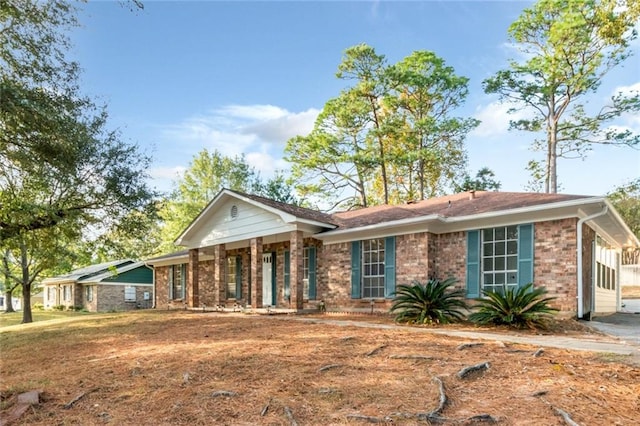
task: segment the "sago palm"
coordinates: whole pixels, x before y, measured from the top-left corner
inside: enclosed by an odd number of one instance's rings
[[[399,285],[390,311],[396,314],[395,318],[396,322],[402,322],[422,324],[429,323],[448,323],[461,320],[465,317],[461,311],[467,308],[464,298],[464,291],[460,289],[449,289],[457,282],[453,277],[442,281],[435,279],[429,280],[425,284],[415,281],[410,285]]]
[[[545,327],[550,316],[556,313],[557,309],[550,307],[548,303],[555,297],[546,297],[547,291],[544,287],[533,289],[533,282],[517,289],[507,289],[504,294],[493,292],[485,292],[486,298],[478,300],[478,311],[471,314],[469,320],[478,324],[508,325],[513,327],[522,328],[526,326],[530,328]]]

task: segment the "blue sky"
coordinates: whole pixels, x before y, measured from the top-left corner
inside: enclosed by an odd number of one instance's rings
[[[327,100],[338,95],[345,84],[334,76],[345,49],[359,43],[368,43],[393,64],[416,50],[432,50],[459,74],[470,78],[468,100],[455,114],[476,117],[484,122],[466,140],[471,173],[486,165],[493,170],[504,191],[523,191],[530,177],[525,167],[529,160],[543,158],[529,149],[534,135],[507,131],[508,122],[507,107],[496,103],[496,98],[483,93],[481,83],[518,54],[508,42],[507,28],[531,2],[517,1],[423,1],[396,2],[288,1],[280,2],[146,1],[144,10],[132,12],[116,1],[93,1],[81,7],[80,19],[82,26],[73,32],[73,56],[83,68],[83,91],[108,105],[111,126],[121,129],[123,139],[136,142],[155,159],[149,172],[155,187],[164,192],[198,152],[205,148],[229,155],[243,154],[264,178],[271,176],[275,169],[287,169],[287,163],[282,160],[284,144],[291,137],[311,131],[316,116]],[[598,147],[584,160],[561,160],[558,167],[562,192],[599,196],[640,175],[640,151],[628,148]],[[598,93],[589,100],[590,105],[599,105],[619,88],[640,89],[640,42],[634,42],[634,56],[607,76]],[[626,116],[618,124],[640,131],[640,116]]]

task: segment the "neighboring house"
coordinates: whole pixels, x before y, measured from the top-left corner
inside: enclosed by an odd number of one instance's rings
[[[627,247],[637,247],[640,243],[605,197],[530,193],[468,192],[400,205],[385,205],[332,214],[327,214],[229,190],[222,190],[175,241],[187,250],[146,261],[155,268],[155,307],[166,308],[263,307],[298,310],[314,308],[322,301],[328,311],[388,310],[397,285],[437,278],[455,277],[469,299],[481,297],[483,291],[503,291],[533,282],[536,287],[544,286],[556,299],[553,304],[566,314],[588,319],[592,313],[613,312],[620,308],[620,287],[618,283],[621,250]]]
[[[52,308],[56,306],[85,309],[91,312],[116,311],[122,311],[143,308],[151,308],[153,301],[153,270],[142,262],[136,262],[132,260],[119,260],[90,266],[75,270],[65,275],[45,279],[42,284],[45,308]]]
[[[12,304],[13,309],[17,311],[22,310],[23,302],[23,298],[21,294],[17,296],[13,295],[11,298]],[[41,291],[37,293],[32,293],[30,299],[30,303],[32,307],[37,304],[43,304],[43,294]],[[6,309],[7,298],[4,292],[0,292],[0,311],[5,311]],[[33,291],[37,291],[34,288]]]

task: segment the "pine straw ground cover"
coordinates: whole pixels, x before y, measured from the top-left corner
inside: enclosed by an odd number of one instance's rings
[[[16,424],[43,425],[225,425],[293,425],[364,424],[376,420],[404,424],[428,424],[425,415],[430,412],[450,424],[473,424],[472,418],[490,420],[506,425],[565,425],[559,409],[581,425],[635,425],[640,415],[640,369],[620,357],[548,348],[534,357],[538,347],[482,341],[460,348],[467,340],[416,332],[405,328],[383,329],[358,328],[297,321],[293,318],[209,313],[148,311],[78,319],[66,322],[1,331],[0,407],[6,415],[20,392],[35,389],[42,390],[41,403],[30,408]],[[487,362],[489,368],[459,379],[461,368]],[[444,396],[447,400],[439,411]]]

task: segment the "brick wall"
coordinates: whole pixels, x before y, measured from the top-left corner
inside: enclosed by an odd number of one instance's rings
[[[455,287],[464,289],[466,286],[466,269],[467,247],[467,239],[466,232],[456,232],[443,234],[434,235],[434,244],[430,246],[434,254],[434,265],[432,278],[443,280],[454,277],[457,281]]]
[[[125,287],[130,287],[127,285],[97,285],[94,294],[94,298],[96,299],[98,312],[113,311],[125,311],[151,307],[151,295],[153,291],[152,286],[131,285],[136,288],[136,300],[131,302],[125,301]],[[144,300],[144,293],[149,292],[149,300]]]
[[[429,244],[434,235],[421,232],[421,233],[401,235],[396,237],[396,274],[397,284],[410,284],[414,281],[425,282],[429,279],[430,265],[433,261],[433,256],[429,251]]]
[[[577,219],[573,218],[552,221],[538,222],[534,224],[534,283],[536,287],[544,286],[549,291],[549,296],[558,298],[551,304],[557,308],[566,311],[575,312],[577,308],[576,301],[577,291],[576,287],[577,281],[577,253],[576,249],[577,239],[576,229]]]

